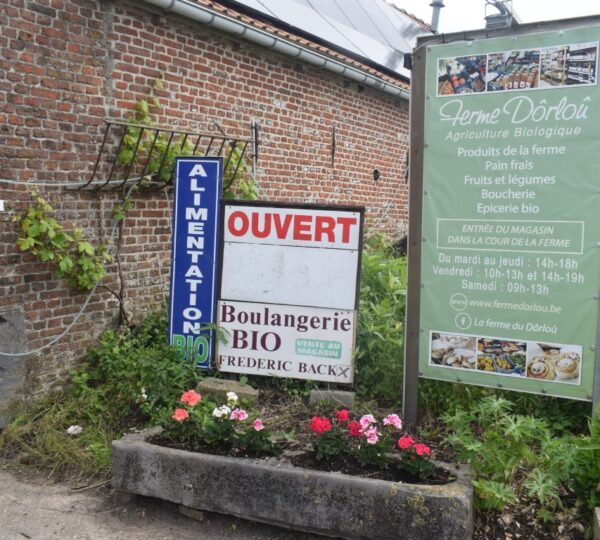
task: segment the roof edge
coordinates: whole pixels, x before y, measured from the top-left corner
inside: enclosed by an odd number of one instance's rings
[[[144,3],[149,4],[162,9],[164,13],[172,13],[250,41],[262,47],[319,67],[353,81],[408,101],[411,93],[405,87],[391,82],[366,70],[342,61],[314,50],[301,44],[250,24],[244,22],[191,0],[138,0]]]
[[[383,0],[391,7],[399,11],[405,15],[409,17],[417,23],[419,24],[426,30],[433,33],[436,33],[432,26],[420,18],[404,9],[391,2],[388,0]]]

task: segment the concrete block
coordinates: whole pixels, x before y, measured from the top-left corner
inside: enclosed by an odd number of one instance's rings
[[[7,408],[13,400],[18,399],[22,392],[25,381],[25,365],[23,356],[2,356],[0,358],[0,430],[7,425],[14,413]],[[0,310],[0,351],[10,353],[21,353],[26,352],[27,346],[24,312],[17,308]]]
[[[415,540],[429,540],[436,538],[447,540],[464,540],[473,536],[472,486],[465,469],[451,468],[456,480],[446,485],[423,485],[392,482],[299,468],[283,461],[237,458],[189,452],[150,444],[143,439],[155,434],[156,430],[128,436],[113,442],[113,488],[165,500],[196,510],[221,513],[307,532],[353,540],[396,540],[400,538]]]
[[[208,396],[213,400],[220,402],[224,402],[228,399],[226,396],[228,392],[235,392],[238,396],[240,400],[254,402],[258,399],[259,391],[248,385],[242,384],[237,381],[225,379],[221,379],[209,377],[202,380],[197,386],[196,391],[202,395]]]
[[[355,393],[350,391],[316,389],[311,391],[309,399],[309,403],[311,406],[315,406],[323,402],[330,403],[335,406],[344,407],[350,409],[355,405]]]

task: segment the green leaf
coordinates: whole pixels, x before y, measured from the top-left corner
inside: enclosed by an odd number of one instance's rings
[[[54,252],[52,250],[46,249],[40,249],[38,255],[39,257],[42,262],[46,262],[55,260],[56,256]]]
[[[27,234],[31,237],[35,237],[39,235],[43,230],[42,226],[42,222],[38,221],[30,224],[27,228]]]
[[[133,156],[133,150],[129,148],[122,148],[119,154],[118,158],[118,162],[123,165],[128,164],[131,160]]]
[[[484,509],[494,509],[502,511],[507,506],[516,503],[516,497],[510,485],[504,484],[499,482],[488,480],[480,480],[472,482],[477,496],[476,505]]]
[[[537,469],[532,471],[528,478],[525,480],[524,485],[528,491],[529,496],[537,498],[543,506],[560,504],[560,497],[559,486],[555,479],[549,474],[541,470]]]
[[[62,271],[66,273],[70,272],[72,269],[74,265],[72,259],[69,257],[65,257],[60,261],[59,266],[61,270]]]
[[[94,248],[89,242],[85,241],[82,241],[78,243],[78,249],[79,253],[84,253],[88,255],[93,256],[95,252]]]
[[[145,115],[149,115],[149,107],[147,101],[143,100],[139,100],[136,106],[136,109],[140,112]]]
[[[22,237],[17,240],[17,246],[22,250],[20,251],[25,251],[30,249],[35,245],[35,241],[34,238],[30,237]]]
[[[125,217],[125,213],[123,207],[120,205],[116,205],[113,209],[112,216],[114,220],[118,222],[123,220]]]

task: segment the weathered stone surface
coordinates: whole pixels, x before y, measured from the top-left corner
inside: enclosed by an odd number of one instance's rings
[[[179,513],[194,520],[202,522],[204,521],[206,516],[205,512],[184,506],[179,504],[178,507]]]
[[[8,356],[0,355],[0,429],[6,426],[12,416],[5,409],[18,395],[22,389],[25,379],[25,373],[24,356]],[[24,313],[19,309],[0,310],[0,351],[10,353],[21,353],[26,352],[27,343],[26,339]]]
[[[238,396],[240,400],[246,400],[252,402],[256,401],[260,392],[248,385],[242,384],[237,381],[225,379],[214,378],[210,377],[202,380],[197,386],[196,391],[202,395],[206,395],[217,401],[226,401],[226,394],[229,392],[235,392]]]
[[[396,539],[429,540],[436,538],[447,540],[466,540],[472,536],[473,521],[471,484],[464,471],[453,471],[458,480],[444,486],[412,485],[304,469],[276,462],[208,455],[166,448],[146,443],[145,439],[158,431],[150,430],[144,433],[131,435],[113,443],[113,486],[117,489],[170,501],[194,509],[230,514],[243,518],[309,532],[355,540],[389,540]]]
[[[593,522],[593,540],[600,540],[600,507],[599,509],[598,507],[594,509]]]
[[[350,391],[331,390],[321,389],[316,389],[311,391],[309,399],[309,403],[311,406],[315,406],[322,402],[326,402],[336,406],[340,406],[348,408],[353,408],[355,401],[355,393]]]

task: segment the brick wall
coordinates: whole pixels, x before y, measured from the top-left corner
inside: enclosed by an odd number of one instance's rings
[[[147,11],[144,4],[97,0],[5,0],[0,3],[0,178],[18,181],[76,182],[89,177],[102,138],[103,118],[127,119],[137,100],[147,96],[156,77],[163,76],[163,89],[155,91],[163,106],[158,124],[203,131],[212,130],[211,122],[216,119],[227,132],[249,137],[252,119],[261,126],[261,148],[256,172],[261,199],[268,200],[366,205],[368,224],[395,237],[403,233],[407,217],[407,190],[404,179],[408,132],[408,103],[268,51],[184,20]],[[17,230],[11,219],[29,205],[29,189],[21,185],[0,183],[0,199],[7,201],[7,211],[0,213],[0,311],[23,314],[28,351],[37,348],[63,332],[79,311],[87,295],[70,291],[65,281],[52,278],[49,268],[16,250]],[[121,262],[127,308],[137,316],[164,303],[169,287],[170,202],[163,192],[134,195],[134,205],[125,222]],[[100,286],[79,320],[65,337],[41,353],[21,358],[26,393],[36,393],[61,382],[99,332],[118,317],[117,303],[112,294]],[[55,208],[59,221],[82,228],[93,242],[110,241],[113,227],[111,211],[119,195],[48,187],[41,190]],[[119,290],[119,277],[114,263],[102,284]],[[335,125],[337,146],[334,165],[331,161],[332,131]],[[373,181],[373,170],[380,171],[380,180]]]

